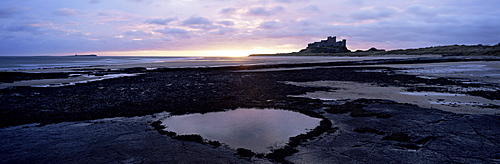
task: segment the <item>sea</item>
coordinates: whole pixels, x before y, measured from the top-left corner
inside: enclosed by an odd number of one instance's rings
[[[179,67],[206,67],[248,65],[271,64],[309,63],[324,62],[353,61],[382,59],[399,58],[409,58],[409,54],[403,57],[399,56],[379,56],[361,57],[309,56],[260,56],[238,57],[209,57],[205,56],[191,57],[184,57],[162,56],[158,57],[144,56],[0,56],[0,71],[29,70],[59,68],[69,68],[86,67],[99,66],[97,67],[120,65],[137,64],[154,63],[158,66]]]
[[[195,59],[199,57],[149,57],[127,56],[0,56],[0,71],[19,70],[41,69],[54,68],[84,67],[93,66],[120,65],[127,64],[150,63],[155,63],[171,61],[180,60],[186,60]]]

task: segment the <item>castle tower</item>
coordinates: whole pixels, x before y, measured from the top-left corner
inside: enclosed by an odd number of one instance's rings
[[[336,36],[332,37],[333,36],[329,36],[328,38],[327,36],[326,44],[324,46],[328,47],[332,47],[337,45]]]
[[[329,36],[328,38],[327,36],[327,41],[331,42],[330,41],[336,42],[336,36],[331,37],[333,36]]]

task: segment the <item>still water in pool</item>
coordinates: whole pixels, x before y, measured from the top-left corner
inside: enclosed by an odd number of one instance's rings
[[[289,138],[300,134],[305,133],[319,125],[321,119],[310,117],[300,113],[286,110],[262,109],[240,109],[202,114],[193,114],[177,116],[173,116],[162,120],[162,125],[166,126],[168,131],[173,131],[180,135],[187,134],[199,134],[204,138],[209,140],[218,141],[227,145],[232,148],[244,148],[249,149],[255,152],[264,153],[269,153],[271,148],[279,148],[285,145]]]

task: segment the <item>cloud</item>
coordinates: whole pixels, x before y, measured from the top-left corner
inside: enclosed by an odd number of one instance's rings
[[[12,17],[17,14],[21,12],[20,11],[17,7],[12,7],[10,8],[0,9],[0,18],[8,18]]]
[[[409,13],[419,16],[432,17],[436,16],[436,14],[437,12],[432,10],[431,8],[418,4],[410,6],[405,10],[408,14]]]
[[[208,25],[213,23],[208,19],[209,18],[204,17],[191,17],[187,19],[182,22],[182,25]]]
[[[217,30],[213,32],[211,32],[211,34],[220,35],[225,35],[229,33],[233,33],[233,32],[237,31],[237,30],[233,28],[223,27],[221,28],[220,28]]]
[[[74,48],[108,51],[115,51],[125,49],[174,49],[178,47],[186,49],[220,48],[222,43],[226,47],[247,48],[251,46],[273,47],[285,44],[293,44],[303,48],[307,43],[317,41],[331,35],[336,35],[340,38],[346,38],[351,49],[374,46],[387,49],[452,44],[497,44],[500,37],[500,10],[495,9],[500,2],[491,0],[479,3],[471,0],[456,1],[448,0],[437,1],[425,0],[398,1],[384,0],[377,1],[361,0],[334,0],[330,1],[304,0],[213,0],[206,1],[196,0],[118,0],[123,3],[111,3],[117,0],[82,0],[78,2],[60,0],[48,1],[4,1],[0,2],[0,38],[8,41],[9,46],[1,45],[0,54],[30,51],[35,53],[59,51],[60,46],[68,52],[72,52]],[[194,36],[203,36],[201,41],[193,45]],[[25,50],[31,44],[34,50]],[[166,44],[166,40],[176,41]],[[77,21],[78,25],[68,24]],[[81,14],[89,14],[85,16],[77,16]]]
[[[365,4],[365,0],[344,0],[344,2],[342,3],[349,5],[357,5],[355,6],[363,5]]]
[[[189,34],[189,31],[185,30],[186,29],[176,28],[170,28],[166,27],[163,29],[158,29],[153,31],[161,33],[163,34],[178,35],[184,35]]]
[[[96,4],[101,2],[103,0],[88,0],[88,3],[92,4]]]
[[[145,22],[146,23],[153,24],[162,25],[166,25],[171,22],[177,20],[177,18],[173,17],[175,18],[168,18],[160,19],[162,18],[154,19],[150,19]]]
[[[316,13],[322,13],[321,9],[319,9],[319,7],[315,5],[309,5],[303,8],[298,9],[298,11],[306,13],[311,13],[309,12]]]
[[[284,11],[284,8],[280,6],[278,6],[268,9],[264,7],[254,7],[249,9],[247,13],[250,15],[259,16],[269,16],[274,15],[276,14]]]
[[[265,38],[286,38],[291,39],[296,38],[299,40],[306,38],[312,38],[310,37],[320,38],[331,35],[333,35],[332,32],[338,32],[338,30],[323,28],[326,26],[319,26],[323,23],[311,23],[311,21],[305,20],[301,20],[299,21],[280,21],[282,22],[274,21],[270,21],[264,22],[259,25],[259,30],[255,31],[254,35]],[[303,45],[305,44],[310,41],[304,41]]]
[[[235,8],[225,8],[221,10],[220,13],[225,14],[234,14],[235,13],[237,9]]]
[[[280,3],[290,3],[304,1],[309,1],[307,0],[273,0]]]
[[[17,25],[12,25],[7,27],[4,29],[5,31],[14,32],[22,32],[29,33],[35,35],[39,35],[44,33],[44,31],[42,31],[42,28],[38,26],[34,26],[30,24],[15,24]]]
[[[275,21],[269,21],[261,23],[259,27],[265,29],[277,29],[282,27],[282,26],[279,22]]]
[[[221,24],[227,26],[233,26],[236,24],[232,21],[220,21],[216,23]]]
[[[62,8],[57,10],[51,13],[54,15],[59,16],[70,16],[79,14],[79,11],[74,9]]]
[[[151,35],[153,34],[142,31],[127,31],[123,33],[126,34],[124,35],[131,36],[141,37],[144,36],[153,36]]]
[[[212,21],[205,17],[198,17],[194,16],[196,17],[191,17],[183,21],[181,25],[186,26],[193,28],[198,29],[210,30],[218,28],[220,26],[214,25],[213,25]]]
[[[364,20],[377,19],[389,17],[397,13],[397,10],[387,7],[369,7],[367,8],[363,8],[359,10],[352,13],[351,16],[353,18],[357,20]]]

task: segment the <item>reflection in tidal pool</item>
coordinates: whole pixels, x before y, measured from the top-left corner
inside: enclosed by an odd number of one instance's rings
[[[255,152],[264,153],[270,153],[269,147],[277,148],[285,145],[289,138],[300,134],[305,133],[319,125],[320,119],[307,116],[297,112],[283,110],[261,109],[237,109],[223,112],[217,112],[202,114],[193,114],[178,116],[173,116],[162,120],[162,125],[166,126],[168,131],[172,131],[181,135],[186,134],[199,134],[204,138],[226,144],[230,147],[235,148],[244,148],[249,149]]]

